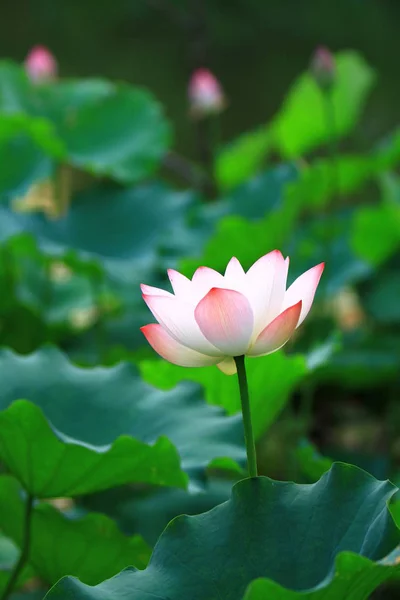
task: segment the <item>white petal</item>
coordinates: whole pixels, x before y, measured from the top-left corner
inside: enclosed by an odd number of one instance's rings
[[[254,316],[254,326],[253,339],[255,339],[258,335],[280,312],[283,302],[286,284],[288,265],[288,259],[285,261],[282,255],[278,250],[275,250],[257,260],[248,271],[246,275],[246,295],[249,300],[253,310]]]
[[[174,295],[165,290],[161,289],[151,286],[144,284],[140,285],[142,293],[147,295],[168,296],[170,297]]]
[[[302,305],[301,301],[295,305],[288,308],[279,315],[261,332],[256,341],[248,353],[249,356],[259,356],[272,353],[282,347],[290,338],[295,330],[301,313]]]
[[[217,362],[219,358],[207,356],[190,349],[180,344],[165,331],[161,325],[157,324],[150,324],[140,328],[149,343],[158,354],[163,358],[174,364],[185,367],[198,367],[211,365]]]
[[[191,292],[191,281],[185,276],[177,271],[173,269],[168,269],[167,273],[171,283],[174,292],[176,296],[182,296],[183,298]]]
[[[232,289],[240,292],[245,294],[246,286],[246,276],[242,266],[237,258],[233,257],[229,262],[226,268],[224,279],[224,285],[225,289]]]
[[[229,357],[223,361],[221,362],[216,365],[221,371],[222,372],[227,375],[232,375],[236,373],[237,371],[236,364],[233,358]]]
[[[213,269],[206,267],[199,267],[195,272],[192,279],[192,296],[194,297],[196,305],[213,287],[224,287],[224,277],[218,272]]]
[[[302,302],[302,309],[297,327],[303,322],[310,310],[314,299],[315,293],[323,271],[325,264],[321,263],[310,269],[297,278],[288,289],[285,294],[282,310],[285,310],[286,308],[295,304],[301,300]]]
[[[210,342],[228,356],[238,356],[246,353],[253,330],[253,313],[248,300],[244,295],[236,291],[218,288],[212,288],[208,294],[200,301],[195,310],[195,318],[202,332]]]
[[[178,342],[196,351],[213,356],[221,356],[223,353],[210,343],[203,335],[195,319],[193,307],[191,305],[172,295],[170,297],[149,295],[144,294],[143,298],[149,308],[157,320],[170,335]]]

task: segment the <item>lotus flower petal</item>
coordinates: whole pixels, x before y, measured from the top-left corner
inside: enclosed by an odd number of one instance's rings
[[[143,298],[156,319],[171,336],[179,343],[198,352],[214,356],[221,356],[224,354],[209,342],[205,337],[201,331],[195,319],[192,306],[171,295],[172,297],[147,295],[143,295]]]
[[[302,308],[302,302],[300,301],[295,305],[288,308],[280,314],[261,332],[253,346],[248,352],[248,356],[258,356],[271,353],[279,349],[289,340],[296,328]]]
[[[185,276],[177,271],[173,269],[168,269],[167,273],[171,283],[174,292],[176,296],[182,296],[183,298],[190,293],[191,289],[191,281]]]
[[[318,284],[320,280],[325,264],[321,263],[310,269],[297,278],[287,290],[285,294],[283,305],[283,310],[295,304],[301,300],[302,302],[302,309],[298,324],[296,325],[298,326],[302,323],[310,311]]]
[[[224,287],[227,289],[232,289],[240,292],[246,294],[246,275],[244,270],[237,258],[233,257],[229,262],[225,271],[224,280]]]
[[[145,284],[141,284],[141,288],[142,294],[149,295],[163,296],[167,296],[171,297],[174,295],[169,292],[165,290],[151,286]]]
[[[211,357],[200,353],[186,347],[179,343],[166,332],[160,324],[150,324],[140,328],[149,343],[156,352],[165,359],[174,364],[185,367],[195,367],[206,366],[215,364],[219,359],[215,357]]]
[[[279,313],[282,306],[285,292],[288,264],[279,251],[275,250],[264,256],[254,263],[248,271],[246,275],[247,290],[245,295],[249,298],[254,314],[254,339]]]
[[[245,296],[236,291],[217,288],[212,288],[204,298],[200,301],[195,310],[195,318],[204,336],[225,354],[231,356],[238,356],[246,353],[253,330],[253,313],[249,302]]]

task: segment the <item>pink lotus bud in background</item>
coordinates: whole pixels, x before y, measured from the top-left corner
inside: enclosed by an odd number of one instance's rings
[[[57,74],[57,61],[50,51],[44,46],[38,45],[32,48],[25,60],[25,68],[29,77],[34,83],[38,83],[50,81],[56,78]]]
[[[191,280],[178,272],[170,269],[168,273],[174,293],[146,285],[141,286],[143,298],[158,322],[141,328],[148,342],[159,355],[172,363],[187,367],[215,365],[226,374],[236,373],[235,356],[260,356],[272,353],[281,348],[287,342],[310,311],[318,284],[324,268],[322,263],[310,269],[297,278],[287,290],[286,286],[289,258],[284,259],[280,251],[275,250],[256,261],[246,273],[236,258],[231,259],[223,276],[211,268],[199,267]]]
[[[311,71],[318,85],[325,90],[329,89],[334,84],[336,73],[336,67],[334,57],[328,48],[322,46],[317,48],[312,58],[311,65]]]
[[[188,93],[190,104],[190,110],[192,115],[196,117],[202,117],[219,113],[225,108],[226,103],[222,88],[217,78],[207,69],[199,68],[193,73],[189,83]]]

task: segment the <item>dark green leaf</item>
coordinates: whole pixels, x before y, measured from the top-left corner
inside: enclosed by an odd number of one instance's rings
[[[145,490],[141,492],[136,489],[132,490],[126,487],[112,490],[84,498],[84,502],[91,510],[102,511],[114,518],[124,531],[138,533],[143,536],[146,541],[153,546],[170,520],[181,514],[193,515],[202,513],[225,501],[231,496],[232,481],[208,478],[203,489],[197,490],[167,489]]]
[[[385,505],[396,490],[389,482],[380,482],[353,466],[338,463],[315,484],[307,485],[273,481],[267,478],[248,479],[236,484],[230,500],[207,513],[193,517],[178,517],[170,523],[158,541],[147,569],[143,571],[127,570],[95,587],[89,587],[72,578],[63,578],[49,593],[47,598],[61,600],[72,597],[76,600],[107,598],[133,600],[154,597],[173,600],[218,600],[241,600],[249,583],[264,576],[270,599],[302,598],[307,590],[310,598],[345,598],[349,600],[364,600],[383,581],[399,570],[389,554],[400,540],[400,535]]]
[[[107,577],[111,577],[127,566],[143,568],[147,565],[151,550],[140,536],[127,537],[120,532],[114,522],[104,515],[94,513],[81,517],[66,516],[48,503],[39,503],[34,506],[31,524],[31,540],[29,561],[41,579],[50,584],[54,583],[66,573],[70,573],[92,586]],[[24,508],[24,498],[22,489],[16,480],[9,476],[1,476],[0,481],[0,528],[20,546],[23,536]]]
[[[225,417],[221,409],[209,406],[203,401],[198,387],[188,383],[182,384],[170,392],[161,392],[143,382],[134,366],[126,363],[110,368],[83,369],[75,366],[57,349],[48,348],[26,357],[19,356],[5,350],[0,353],[0,371],[2,375],[2,390],[0,408],[7,409],[0,413],[1,457],[29,491],[41,497],[82,494],[132,481],[184,487],[188,478],[180,469],[178,451],[181,457],[183,470],[195,478],[203,476],[206,468],[213,459],[225,457],[242,462],[244,458],[241,417]],[[25,401],[13,402],[20,398],[29,398],[34,404]]]
[[[27,491],[39,498],[80,495],[131,482],[140,482],[185,487],[187,481],[180,469],[179,458],[174,447],[167,438],[161,437],[152,445],[144,443],[127,435],[121,435],[113,443],[102,446],[91,446],[83,440],[72,438],[56,430],[47,420],[40,408],[25,400],[17,400],[0,413],[0,457],[9,470],[17,477]],[[96,428],[95,421],[91,428]]]
[[[106,175],[124,183],[133,183],[153,173],[170,144],[171,133],[160,106],[149,92],[122,84],[115,85],[104,80],[88,80],[84,81],[70,81],[48,86],[42,93],[45,114],[54,122],[59,135],[66,145],[69,161],[74,165],[99,175]]]
[[[187,211],[194,203],[193,193],[185,192],[175,192],[160,184],[149,184],[134,188],[121,190],[110,186],[86,191],[75,198],[67,215],[59,220],[50,220],[41,214],[26,214],[14,213],[7,207],[0,207],[0,241],[22,233],[31,233],[43,251],[52,255],[63,255],[73,251],[82,259],[99,260],[115,274],[115,270],[122,278],[134,275],[132,266],[127,274],[127,263],[135,259],[139,262],[138,268],[149,264],[153,266],[160,248],[167,248],[172,255],[178,249]],[[92,219],[95,211],[97,219]]]

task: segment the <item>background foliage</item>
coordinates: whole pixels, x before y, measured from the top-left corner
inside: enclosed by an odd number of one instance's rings
[[[400,141],[394,60],[397,46],[396,3],[337,2],[336,6],[309,0],[300,15],[295,2],[200,2],[180,0],[109,4],[69,2],[55,11],[47,0],[37,0],[22,22],[20,2],[9,5],[0,30],[0,217],[0,596],[7,597],[10,575],[21,557],[24,563],[15,582],[13,598],[31,596],[57,598],[127,597],[141,600],[143,592],[165,598],[296,599],[367,598],[378,588],[382,598],[396,597],[399,556],[399,441],[398,375],[400,363],[399,255],[400,241]],[[261,479],[243,482],[245,460],[237,383],[214,368],[185,369],[163,362],[147,346],[138,328],[150,319],[140,295],[139,282],[167,287],[166,267],[178,268],[189,276],[202,263],[222,271],[233,254],[247,267],[260,256],[277,247],[291,256],[291,278],[324,259],[326,268],[311,315],[286,350],[247,363]],[[201,121],[190,119],[186,95],[187,80],[193,68],[205,64],[215,69],[230,101],[223,115]],[[29,80],[21,63],[30,45],[39,41],[50,45],[59,60],[60,79],[37,86]],[[307,67],[314,46],[322,41],[335,49],[336,76],[332,91],[323,93]],[[28,544],[24,522],[31,522]]]

